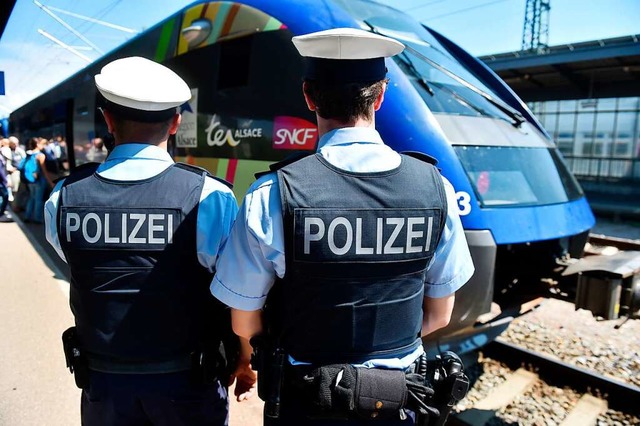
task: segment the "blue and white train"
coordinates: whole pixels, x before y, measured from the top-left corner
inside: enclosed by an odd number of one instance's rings
[[[426,346],[467,352],[489,341],[536,298],[549,294],[549,283],[558,283],[558,271],[568,256],[580,257],[594,218],[580,186],[568,170],[555,144],[524,103],[486,66],[445,37],[395,9],[369,0],[241,0],[197,2],[183,9],[14,112],[10,117],[11,131],[22,137],[61,134],[67,139],[70,167],[86,162],[93,149],[89,141],[107,132],[96,106],[96,92],[92,78],[109,60],[138,54],[163,63],[182,75],[192,89],[192,100],[183,107],[183,125],[170,146],[175,159],[206,167],[214,174],[234,183],[237,197],[241,197],[253,179],[253,173],[297,150],[313,150],[318,137],[313,115],[307,109],[301,93],[302,62],[291,42],[292,36],[337,27],[355,27],[397,39],[407,46],[405,52],[387,61],[390,85],[382,108],[376,115],[376,126],[386,143],[398,151],[420,151],[437,158],[443,174],[456,190],[459,211],[477,271],[470,282],[459,291],[451,325],[426,340]]]

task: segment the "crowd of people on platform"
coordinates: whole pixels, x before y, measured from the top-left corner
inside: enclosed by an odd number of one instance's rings
[[[7,209],[10,206],[13,213],[22,213],[24,222],[42,223],[44,201],[53,187],[56,179],[68,173],[67,152],[66,142],[62,136],[57,136],[51,139],[36,137],[30,138],[25,145],[21,144],[18,138],[14,136],[6,138],[0,138],[0,222],[6,222],[13,221],[13,217]]]

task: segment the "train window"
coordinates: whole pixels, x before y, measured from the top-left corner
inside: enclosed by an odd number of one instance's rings
[[[289,149],[273,149],[284,133],[289,144],[293,144],[296,148],[316,134],[313,114],[307,109],[301,90],[300,76],[303,71],[303,63],[291,41],[292,33],[287,29],[250,33],[234,39],[226,39],[210,45],[192,50],[167,60],[166,64],[181,75],[192,89],[197,89],[196,101],[197,117],[193,123],[197,146],[176,145],[176,156],[191,155],[195,157],[210,158],[257,159],[267,161],[278,161],[290,154]],[[289,130],[292,126],[309,132],[302,135],[296,134],[298,138],[295,142]]]
[[[220,53],[218,83],[218,90],[247,85],[249,81],[249,68],[251,55],[252,37],[241,37],[231,40],[225,41],[220,43]]]
[[[482,207],[508,207],[555,204],[577,199],[582,195],[580,188],[555,149],[483,146],[456,146],[455,150],[460,159]]]

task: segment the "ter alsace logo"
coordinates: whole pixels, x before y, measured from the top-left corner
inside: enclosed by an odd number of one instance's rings
[[[306,120],[300,118],[288,116],[277,116],[274,121],[273,144],[274,149],[315,150],[318,135],[318,131],[316,126],[312,123]]]

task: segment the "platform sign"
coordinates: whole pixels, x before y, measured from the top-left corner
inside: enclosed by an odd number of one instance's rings
[[[5,95],[5,87],[4,76],[4,72],[2,71],[0,71],[0,95]]]

